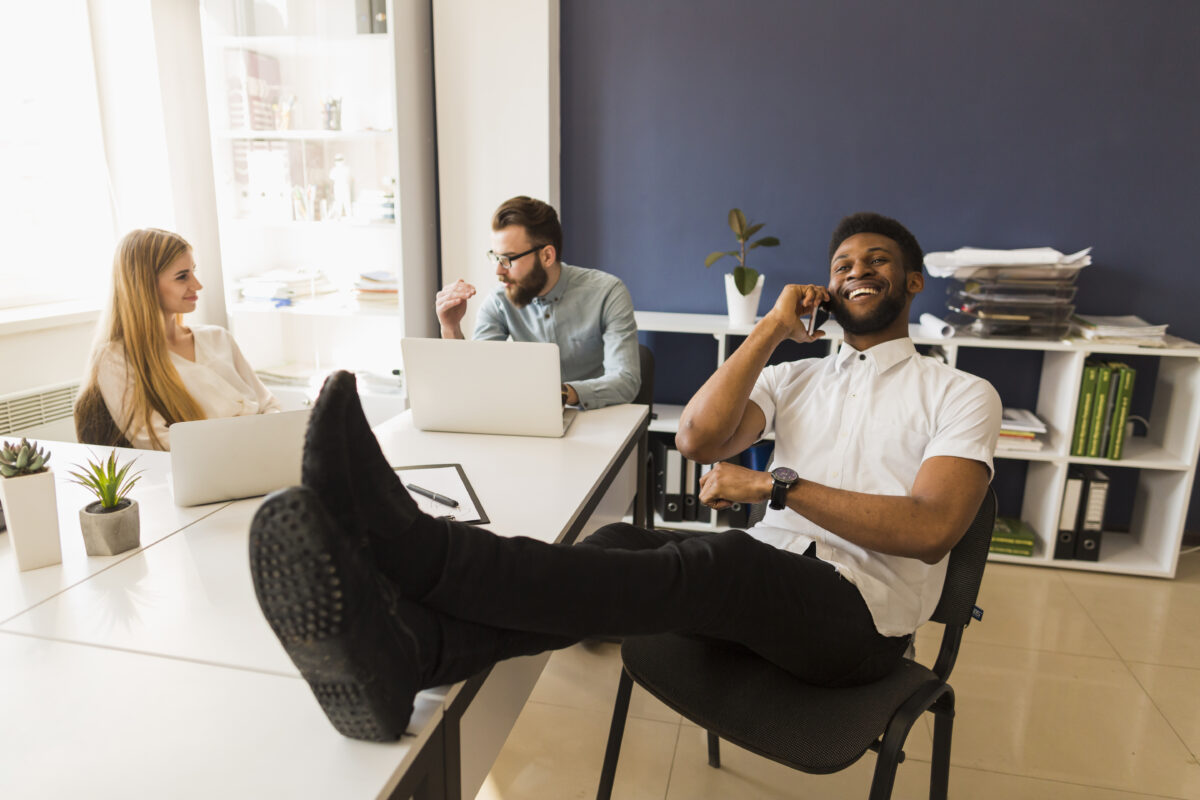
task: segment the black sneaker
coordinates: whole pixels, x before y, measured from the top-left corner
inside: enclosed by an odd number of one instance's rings
[[[373,572],[335,526],[314,492],[302,486],[273,492],[264,501],[251,523],[249,544],[251,573],[257,598],[268,623],[307,682],[333,726],[346,737],[374,741],[392,741],[402,736],[412,714],[414,697],[420,687],[420,651],[413,633],[390,611]]]

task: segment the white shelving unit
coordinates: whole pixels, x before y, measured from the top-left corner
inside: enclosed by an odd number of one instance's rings
[[[988,339],[961,335],[946,339],[931,338],[919,326],[911,325],[910,335],[917,346],[940,346],[949,365],[956,366],[962,351],[972,349],[1037,351],[1043,355],[1035,409],[1050,427],[1047,446],[1037,453],[999,449],[996,458],[1028,462],[1020,516],[1038,533],[1035,554],[1030,558],[994,554],[989,557],[996,561],[1168,578],[1174,576],[1200,450],[1200,345],[1171,337],[1164,348],[1097,344],[1078,339],[1056,340]],[[1111,358],[1133,356],[1158,358],[1148,434],[1127,439],[1122,460],[1070,456],[1069,449],[1084,361],[1090,357]],[[1068,468],[1076,464],[1089,464],[1109,469],[1133,469],[1139,471],[1129,533],[1114,532],[1103,537],[1099,562],[1053,559],[1053,547]],[[749,328],[731,328],[725,315],[686,314],[636,311],[638,330],[709,335],[717,339],[718,365],[727,357],[729,336],[747,336]],[[675,433],[682,406],[656,404],[650,431]],[[827,353],[842,343],[841,329],[831,321],[824,326]],[[661,523],[669,527],[702,530],[716,530],[715,514],[712,523]]]
[[[420,4],[388,6],[387,32],[365,32],[361,18],[363,4],[352,0],[289,0],[268,4],[231,0],[201,0],[201,18],[225,300],[231,327],[250,362],[260,369],[323,372],[337,367],[386,374],[399,366],[399,340],[406,335],[428,335],[437,265],[432,168],[432,62],[428,54],[429,31]],[[294,299],[290,307],[240,298],[240,280],[276,270],[320,272],[335,291]],[[358,301],[354,287],[362,272],[392,272],[399,278],[399,293],[386,301]]]

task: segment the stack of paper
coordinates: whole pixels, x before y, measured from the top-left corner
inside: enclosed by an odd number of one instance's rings
[[[384,301],[394,304],[398,303],[398,293],[399,287],[398,276],[394,273],[386,271],[361,272],[354,286],[357,298],[361,301]]]
[[[998,448],[1031,452],[1040,451],[1044,446],[1044,438],[1048,430],[1046,423],[1030,410],[1017,408],[1003,408],[1001,426]]]
[[[1091,341],[1160,347],[1165,345],[1165,338],[1168,325],[1151,325],[1135,315],[1117,316],[1075,315],[1073,321],[1078,332],[1085,338]]]
[[[294,299],[308,297],[332,292],[336,289],[319,270],[289,269],[276,269],[257,275],[248,276],[240,280],[238,284],[242,297],[248,300],[264,300],[289,302]]]
[[[1084,267],[1091,263],[1090,247],[1070,255],[1065,255],[1059,251],[1049,247],[1006,250],[996,250],[964,247],[952,252],[933,252],[925,254],[925,267],[933,277],[966,279],[973,277],[983,277],[1038,280],[1072,278]]]

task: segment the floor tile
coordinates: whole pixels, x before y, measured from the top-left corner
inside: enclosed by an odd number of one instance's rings
[[[620,645],[616,643],[586,642],[554,652],[530,698],[534,701],[612,714],[621,671]],[[629,716],[678,724],[681,716],[664,705],[636,684],[630,700]]]
[[[1135,663],[1129,663],[1129,668],[1194,756],[1200,757],[1200,679],[1200,670]]]
[[[1200,618],[1200,582],[1187,575],[1183,581],[1083,573],[1064,574],[1064,581],[1122,658],[1128,661],[1180,667],[1200,668],[1200,637],[1196,633],[1196,620]]]
[[[530,701],[525,707],[478,795],[476,800],[538,800],[594,797],[597,790],[609,727],[609,714]],[[624,800],[660,800],[665,796],[679,725],[642,719],[630,719],[627,723],[612,796]]]
[[[977,644],[964,652],[953,674],[957,713],[954,730],[952,763],[959,766],[1065,782],[1176,797],[1200,797],[1200,766],[1128,668],[1121,661]]]
[[[968,626],[966,635],[971,643],[986,643],[1082,655],[1115,658],[1116,653],[1099,628],[1065,583],[1060,570],[1040,569],[1004,564],[988,564],[977,604],[984,612],[982,620],[974,621]]]
[[[727,744],[721,744],[722,767],[715,769],[707,766],[706,742],[702,732],[683,729],[677,748],[666,800],[726,800],[730,798],[764,800],[803,798],[866,798],[873,778],[876,755],[869,753],[845,771],[831,775],[809,775],[798,772]],[[1156,800],[1158,796],[981,770],[951,765],[949,796],[977,800]],[[892,800],[926,800],[929,795],[929,762],[910,757],[898,767]]]

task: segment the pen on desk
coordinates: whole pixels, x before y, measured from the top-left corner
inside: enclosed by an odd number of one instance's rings
[[[411,483],[405,485],[409,490],[447,506],[457,508],[460,504],[451,498],[429,490]]]

